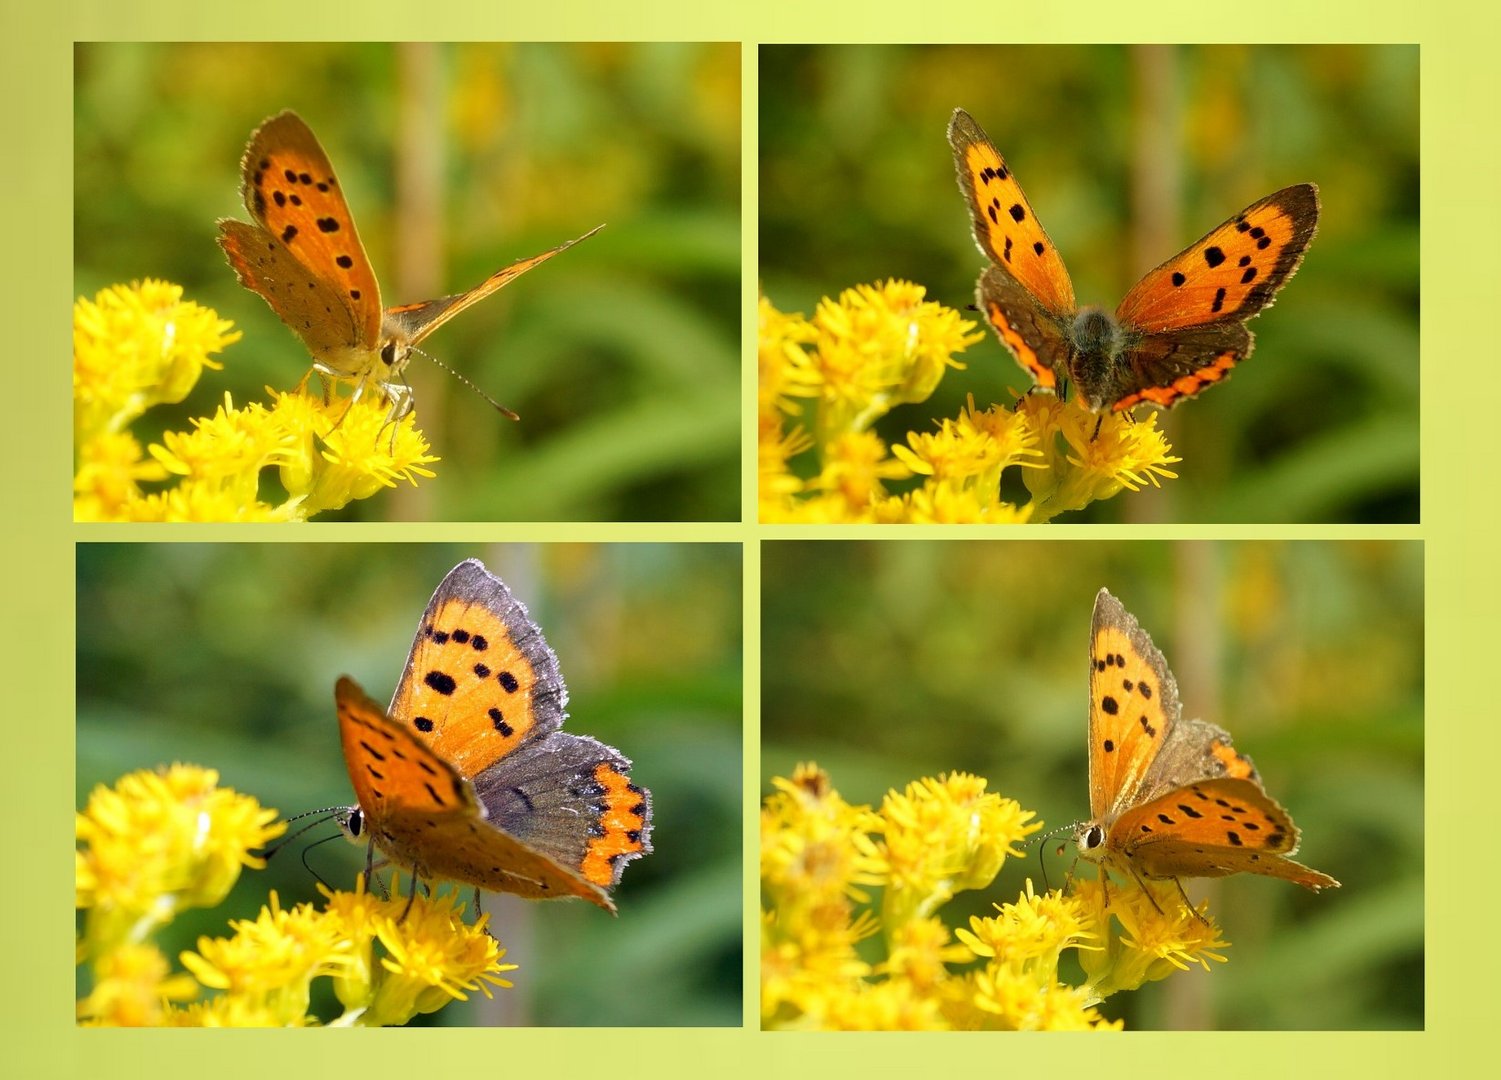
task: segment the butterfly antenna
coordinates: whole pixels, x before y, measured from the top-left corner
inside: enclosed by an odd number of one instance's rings
[[[412,347],[411,351],[418,353],[459,381],[462,384],[488,402],[495,410],[511,420],[516,421],[520,419],[519,415],[512,410],[501,404],[486,393],[464,375],[437,358],[416,347]]]
[[[1039,856],[1039,863],[1044,884],[1044,891],[1051,891],[1045,861],[1045,842],[1053,837],[1075,830],[1078,825],[1073,824],[1063,826],[1035,837],[1028,841],[1028,845],[1035,842],[1038,846]]]
[[[334,807],[307,811],[284,820],[288,824],[318,814],[318,819],[290,834],[274,845],[254,853],[259,857],[268,860],[288,844],[312,829],[336,817],[343,807]]]
[[[301,854],[301,862],[304,868],[324,887],[332,891],[334,887],[325,880],[308,862],[308,854],[313,848],[338,838],[337,834],[316,841],[304,847]]]

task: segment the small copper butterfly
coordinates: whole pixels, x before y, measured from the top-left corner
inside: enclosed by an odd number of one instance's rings
[[[454,881],[531,898],[582,897],[614,913],[610,892],[630,860],[650,852],[651,797],[627,775],[632,763],[616,750],[592,738],[562,732],[567,695],[555,655],[519,600],[476,559],[461,562],[444,578],[427,607],[389,710],[382,710],[351,678],[341,677],[335,690],[343,754],[359,802],[342,813],[345,832],[366,839],[395,863],[412,869],[416,877]]]
[[[1215,877],[1244,872],[1283,878],[1315,891],[1340,884],[1337,880],[1288,858],[1297,851],[1300,833],[1285,810],[1266,794],[1250,758],[1233,750],[1229,733],[1205,721],[1181,719],[1177,684],[1162,655],[1139,624],[1106,589],[1096,596],[1091,635],[1090,670],[1089,779],[1092,820],[1075,826],[1075,841],[1082,857],[1143,878]]]
[[[1112,316],[1099,307],[1077,307],[1069,273],[1006,163],[977,123],[963,109],[955,109],[948,130],[960,186],[971,208],[976,242],[990,261],[977,286],[978,307],[1038,387],[1057,391],[1063,378],[1071,381],[1090,410],[1122,412],[1142,402],[1166,408],[1226,378],[1233,367],[1252,353],[1253,336],[1244,323],[1272,304],[1276,294],[1297,269],[1315,231],[1319,212],[1317,187],[1310,183],[1290,186],[1257,201],[1149,273],[1130,290]]]
[[[412,389],[401,376],[413,348],[449,319],[536,266],[599,231],[602,225],[578,238],[501,269],[468,292],[382,310],[376,279],[327,155],[308,126],[294,113],[288,110],[268,119],[254,132],[241,160],[241,196],[255,224],[221,218],[219,242],[242,285],[261,296],[281,319],[298,334],[310,352],[319,376],[356,383],[355,396],[372,386],[390,402],[392,423],[413,411]]]

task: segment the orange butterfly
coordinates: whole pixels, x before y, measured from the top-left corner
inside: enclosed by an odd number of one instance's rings
[[[1091,411],[1123,411],[1143,402],[1166,408],[1227,377],[1233,366],[1251,354],[1254,337],[1244,324],[1271,304],[1277,292],[1297,269],[1315,231],[1320,207],[1315,184],[1289,186],[1256,202],[1148,274],[1129,291],[1112,316],[1099,307],[1077,307],[1069,273],[1006,163],[975,121],[963,109],[955,109],[948,130],[961,189],[970,205],[976,242],[992,263],[978,281],[978,306],[1008,348],[1041,388],[1057,390],[1062,379],[1070,379]]]
[[[1300,835],[1287,812],[1266,794],[1250,759],[1234,750],[1227,732],[1202,720],[1181,720],[1177,684],[1162,655],[1136,621],[1106,589],[1099,590],[1094,607],[1090,660],[1089,778],[1092,820],[1075,826],[1075,841],[1083,858],[1144,878],[1219,877],[1243,871],[1282,878],[1315,890],[1340,885],[1335,879],[1292,860]]]
[[[449,319],[536,266],[599,231],[602,225],[578,238],[508,266],[467,292],[382,310],[377,282],[329,159],[309,127],[293,112],[285,111],[267,120],[254,132],[242,159],[242,199],[256,224],[221,218],[219,242],[242,285],[260,295],[280,318],[298,334],[310,352],[320,376],[356,383],[355,398],[372,385],[392,404],[388,422],[397,422],[414,409],[412,389],[401,376],[413,348]]]
[[[337,681],[336,701],[343,752],[359,804],[342,812],[346,834],[366,838],[397,864],[412,868],[415,877],[449,880],[532,898],[582,897],[614,913],[609,893],[629,861],[650,852],[651,796],[629,778],[630,760],[594,738],[561,732],[568,696],[554,655],[524,607],[477,559],[459,563],[444,579],[429,603],[388,712],[372,700],[347,676]]]

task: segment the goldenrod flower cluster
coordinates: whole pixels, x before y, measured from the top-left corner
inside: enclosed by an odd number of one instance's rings
[[[382,899],[364,893],[324,891],[329,901],[322,911],[307,903],[283,911],[274,892],[257,918],[233,922],[229,938],[200,937],[196,950],[182,953],[178,973],[149,938],[183,909],[220,904],[244,867],[262,868],[264,861],[252,852],[285,830],[274,811],[262,808],[253,799],[219,787],[214,771],[176,764],[167,770],[130,773],[113,788],[98,787],[77,819],[77,905],[84,912],[77,961],[89,965],[89,993],[76,1005],[79,1022],[103,1026],[307,1026],[318,1022],[309,1012],[312,981],[327,976],[344,1011],[333,1025],[397,1025],[479,990],[489,996],[490,985],[511,986],[501,975],[515,968],[481,920],[470,927],[452,894]]]
[[[760,518],[763,522],[878,523],[1040,523],[1089,503],[1175,475],[1167,467],[1176,462],[1152,414],[1140,422],[1119,414],[1097,416],[1076,402],[1066,404],[1050,394],[1029,394],[1012,406],[977,407],[972,395],[957,417],[941,419],[933,432],[909,432],[904,443],[888,447],[870,426],[896,405],[925,402],[947,369],[965,366],[954,357],[985,336],[955,311],[925,299],[922,286],[896,280],[848,289],[836,300],[822,299],[811,321],[779,312],[765,296],[760,300],[758,437]],[[1001,500],[1001,475],[1010,467],[1018,467],[1030,499],[1021,505]]]
[[[996,905],[996,916],[971,919],[967,928],[950,929],[938,912],[959,891],[989,887],[1006,857],[1022,854],[1016,846],[1040,827],[1016,802],[985,791],[985,780],[961,773],[920,780],[886,796],[879,810],[847,804],[825,773],[813,765],[799,765],[791,780],[777,778],[761,814],[762,953],[761,1015],[766,1028],[870,1030],[1002,1029],[1009,1030],[1114,1029],[1094,1007],[1108,995],[1212,959],[1221,962],[1219,933],[1202,914],[1185,909],[1167,915],[1138,887],[1105,890],[1099,883],[1082,884],[1071,894],[1035,894],[1029,881],[1016,902]],[[1072,950],[1086,976],[1082,986],[1061,981],[1060,960]]]
[[[74,308],[75,521],[286,521],[306,519],[406,481],[435,475],[425,467],[435,461],[411,414],[394,424],[388,423],[388,406],[373,394],[352,400],[269,391],[270,404],[251,403],[237,408],[227,393],[214,415],[193,419],[191,432],[169,431],[145,450],[127,428],[154,405],[181,402],[195,386],[203,370],[223,367],[213,357],[242,336],[213,311],[183,300],[180,286],[150,280],[102,290],[93,300],[79,299]],[[286,498],[275,504],[262,499],[263,471],[274,468]]]

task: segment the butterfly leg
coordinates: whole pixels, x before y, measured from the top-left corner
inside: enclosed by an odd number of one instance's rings
[[[319,374],[320,380],[323,386],[325,404],[329,399],[330,387],[327,378],[314,366],[307,371],[297,385],[296,392],[302,396],[306,396],[309,381],[315,373]]]
[[[420,884],[417,869],[414,865],[411,871],[411,881],[407,903],[398,919],[398,923],[403,922],[410,912],[415,902]]]
[[[487,914],[481,906],[481,887],[475,886],[473,896],[473,902],[476,919],[476,925],[483,925],[485,933],[499,944],[499,939],[490,928]]]
[[[1167,917],[1165,913],[1145,880],[1136,872],[1135,868],[1128,863],[1128,868],[1144,894],[1145,894],[1158,914]]]
[[[365,886],[366,891],[369,892],[373,882],[378,882],[374,875],[375,868],[374,863],[374,858],[375,846],[372,840],[367,845],[367,855],[366,864],[364,872]],[[382,891],[384,894],[384,888],[382,885]]]
[[[388,427],[392,429],[391,440],[391,453],[395,452],[397,433],[397,427],[402,419],[414,411],[414,390],[404,379],[400,381],[390,380],[378,384],[387,400],[392,404],[381,429],[382,434]]]
[[[1180,878],[1174,877],[1173,880],[1187,909],[1202,923],[1206,926],[1210,926],[1209,922],[1198,910],[1187,895]]]

